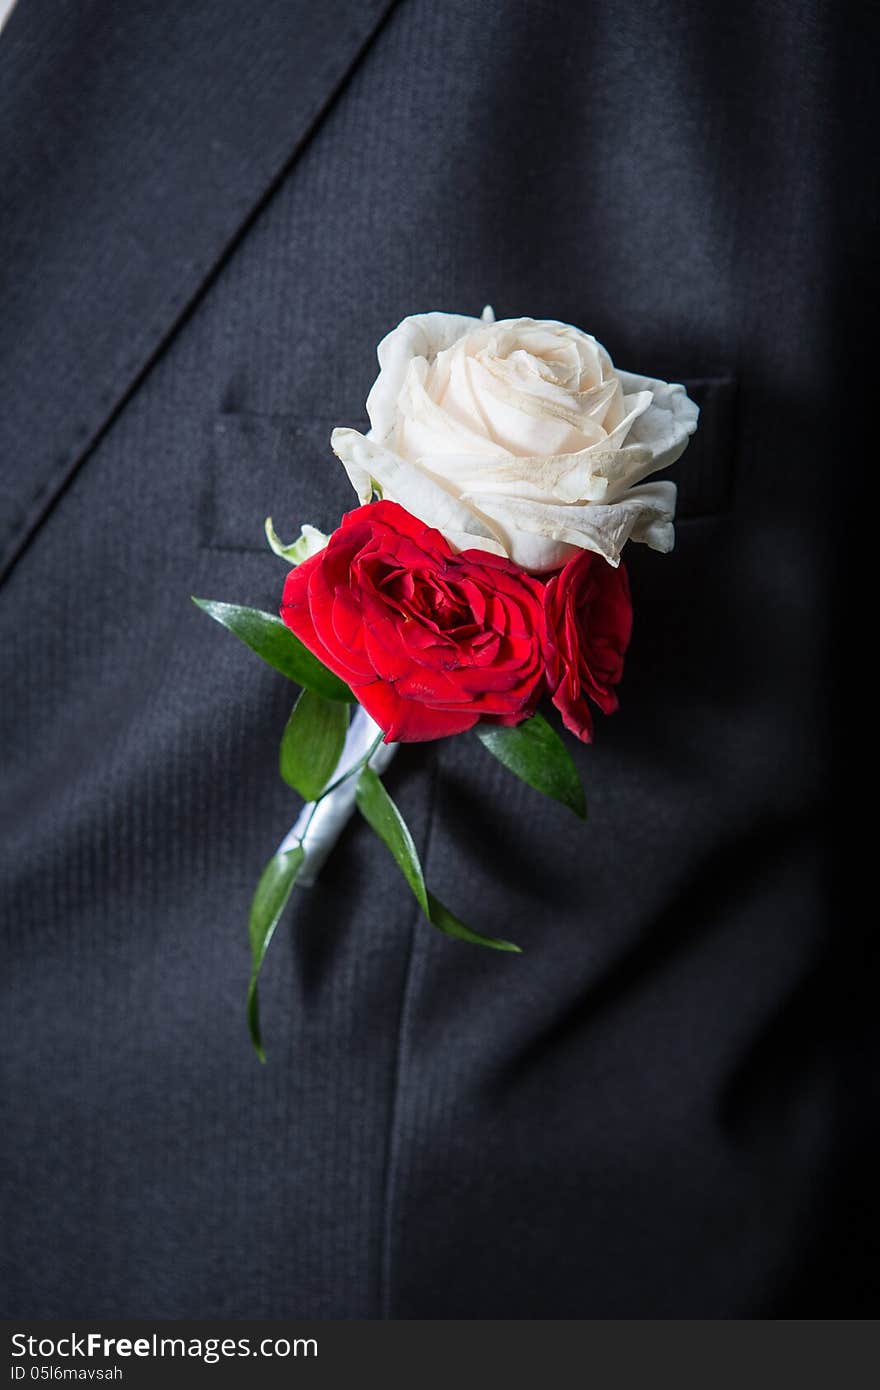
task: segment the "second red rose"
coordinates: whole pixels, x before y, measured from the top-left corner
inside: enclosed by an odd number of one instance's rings
[[[545,593],[546,619],[552,643],[548,664],[548,675],[554,705],[559,709],[564,725],[585,743],[592,738],[592,719],[588,698],[607,714],[617,709],[618,700],[615,687],[622,677],[624,657],[632,632],[632,605],[625,566],[614,568],[598,554],[583,550],[547,582]]]

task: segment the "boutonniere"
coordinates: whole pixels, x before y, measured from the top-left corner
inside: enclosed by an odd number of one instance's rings
[[[587,811],[578,772],[559,732],[537,709],[546,696],[567,731],[586,743],[593,737],[592,707],[612,713],[632,627],[632,605],[621,551],[629,539],[664,552],[672,550],[676,487],[671,481],[643,481],[681,456],[699,414],[683,387],[617,370],[602,344],[569,324],[523,319],[497,321],[488,307],[480,319],[434,312],[407,318],[378,345],[379,375],[368,396],[369,434],[338,427],[329,441],[355,489],[358,503],[329,537],[305,523],[297,540],[285,545],[268,519],[265,532],[272,550],[290,566],[276,615],[223,602],[194,601],[301,689],[281,739],[280,775],[307,803],[262,873],[251,905],[248,1016],[252,1040],[262,1059],[257,983],[267,948],[295,885],[312,883],[355,807],[393,856],[429,924],[458,940],[510,953],[520,950],[513,942],[477,932],[429,891],[411,833],[380,777],[399,744],[472,734],[512,773],[583,818]]]

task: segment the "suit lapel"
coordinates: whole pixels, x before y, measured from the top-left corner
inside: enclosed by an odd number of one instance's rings
[[[49,0],[26,0],[14,13],[0,43],[0,374],[0,578],[8,571],[57,497],[313,130],[394,2],[385,0],[206,0],[120,8],[113,0],[60,8]]]

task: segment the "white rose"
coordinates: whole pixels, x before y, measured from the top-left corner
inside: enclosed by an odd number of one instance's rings
[[[557,569],[580,549],[592,549],[616,566],[626,539],[643,541],[656,550],[669,551],[674,543],[675,484],[664,480],[633,486],[679,458],[696,426],[698,410],[682,387],[616,370],[607,351],[591,336],[567,324],[523,318],[496,322],[489,307],[481,319],[435,312],[406,318],[378,344],[380,372],[366,403],[371,426],[367,436],[348,428],[334,430],[330,441],[363,504],[370,500],[375,482],[384,495],[443,533],[456,549],[478,548],[501,554],[535,574]]]

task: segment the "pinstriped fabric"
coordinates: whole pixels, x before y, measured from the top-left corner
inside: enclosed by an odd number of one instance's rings
[[[243,1005],[247,973],[246,914],[254,879],[299,805],[277,777],[277,743],[294,691],[191,607],[190,589],[274,605],[284,570],[272,556],[199,552],[195,506],[211,433],[184,425],[185,384],[172,363],[119,422],[72,492],[46,549],[29,552],[11,579],[4,631],[6,657],[4,855],[11,891],[6,900],[8,1025],[3,1094],[22,1112],[18,1142],[4,1151],[4,1195],[39,1189],[39,1203],[9,1203],[3,1224],[13,1257],[4,1279],[6,1307],[104,1313],[151,1309],[153,1314],[375,1315],[386,1139],[399,996],[411,913],[390,860],[386,863],[353,825],[344,839],[337,874],[302,896],[276,940],[263,994],[270,1065],[260,1069],[247,1044]],[[394,784],[417,834],[423,824],[425,783],[418,763],[402,759]],[[182,469],[144,466],[167,457]]]
[[[331,108],[43,523],[5,584],[1,604],[4,895],[3,1066],[3,1306],[11,1316],[711,1316],[830,1313],[864,1285],[846,1190],[860,1146],[859,1084],[834,1016],[856,927],[828,921],[819,838],[826,718],[820,680],[827,577],[810,519],[823,485],[816,385],[824,364],[809,316],[833,288],[820,150],[826,119],[830,27],[822,7],[742,5],[717,17],[687,4],[399,3]],[[577,750],[592,815],[586,830],[509,778],[472,740],[401,753],[388,780],[426,854],[430,886],[477,926],[519,940],[525,955],[507,960],[444,940],[417,921],[391,861],[353,822],[318,888],[302,894],[273,945],[262,998],[270,1064],[253,1061],[244,1032],[245,914],[256,874],[298,809],[275,770],[291,690],[189,604],[190,593],[273,607],[284,571],[253,534],[253,481],[270,491],[277,530],[290,535],[322,499],[340,509],[351,498],[324,441],[326,424],[360,418],[381,334],[412,309],[478,311],[488,299],[499,313],[559,316],[597,333],[627,368],[707,383],[706,450],[681,491],[695,502],[672,557],[632,556],[636,627],[619,713]],[[140,232],[158,246],[172,233],[157,196]],[[159,40],[144,45],[140,81],[161,83]],[[229,198],[244,197],[248,152],[230,175]],[[79,399],[63,373],[51,383],[65,412]],[[217,449],[218,432],[248,447]]]

